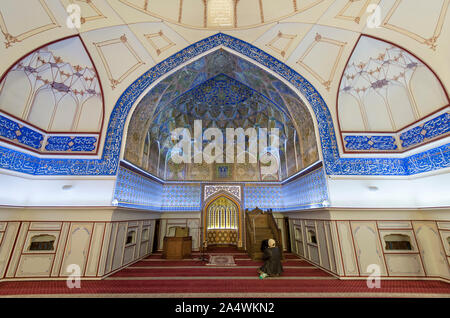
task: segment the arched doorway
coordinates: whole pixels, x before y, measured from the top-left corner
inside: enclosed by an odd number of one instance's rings
[[[241,210],[239,204],[229,197],[225,195],[219,195],[205,206],[203,213],[204,228],[203,239],[207,246],[238,246],[240,234],[241,214]]]

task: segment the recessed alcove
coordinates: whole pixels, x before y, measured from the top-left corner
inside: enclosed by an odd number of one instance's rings
[[[311,229],[308,229],[307,233],[308,235],[308,243],[310,243],[316,245],[317,243],[316,231]]]
[[[135,243],[136,239],[136,230],[130,230],[129,232],[128,230],[126,241],[126,245],[133,244]]]
[[[212,52],[182,68],[161,81],[147,93],[137,105],[133,113],[128,127],[124,160],[165,181],[213,181],[220,182],[241,181],[258,182],[279,182],[316,163],[319,159],[319,155],[313,118],[309,109],[299,96],[283,82],[270,73],[233,53],[220,49]],[[215,149],[212,161],[205,158],[208,147],[212,145],[212,141],[220,143]],[[189,139],[187,148],[180,149],[176,146],[185,138]],[[207,135],[211,130],[217,128],[221,134],[221,138]],[[276,162],[276,168],[269,172],[265,168],[272,162]],[[262,142],[262,133],[260,129],[266,129],[267,143]],[[185,156],[180,164],[176,159],[177,155]],[[180,129],[186,129],[183,133],[176,132]],[[217,149],[223,152],[216,156]]]
[[[409,251],[413,250],[410,237],[408,235],[404,234],[388,234],[383,237],[383,238],[385,242],[385,250],[405,250]]]
[[[56,237],[52,235],[44,234],[39,234],[41,235],[36,235],[31,238],[30,244],[28,250],[31,251],[53,251],[54,249],[54,243],[56,239]]]

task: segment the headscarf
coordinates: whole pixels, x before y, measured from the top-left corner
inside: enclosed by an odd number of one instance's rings
[[[269,238],[268,243],[269,248],[271,248],[275,247],[276,243],[274,239],[270,239]]]

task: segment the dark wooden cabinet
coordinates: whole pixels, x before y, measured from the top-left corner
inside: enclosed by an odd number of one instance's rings
[[[186,237],[164,237],[163,244],[163,258],[170,259],[180,259],[187,258],[191,256],[192,248],[192,239],[191,235]]]

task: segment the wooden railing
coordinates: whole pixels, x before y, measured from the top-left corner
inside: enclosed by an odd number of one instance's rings
[[[283,252],[283,243],[281,230],[279,229],[277,224],[272,213],[272,209],[268,210],[270,211],[267,211],[269,227],[271,228],[272,232],[274,235],[273,239],[275,240],[277,245],[280,249],[281,252]]]
[[[265,239],[273,238],[282,252],[282,239],[281,232],[278,227],[275,221],[271,210],[265,212],[258,208],[253,209],[255,210],[250,211],[246,211],[246,243],[247,251],[252,259],[261,259],[262,257],[261,247],[262,235],[266,234],[264,238]]]

